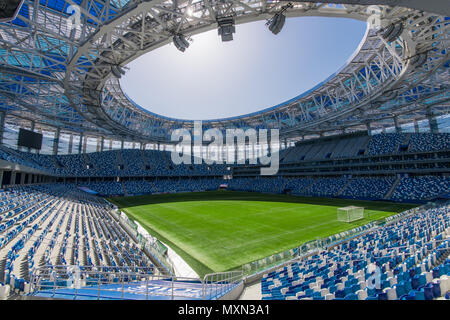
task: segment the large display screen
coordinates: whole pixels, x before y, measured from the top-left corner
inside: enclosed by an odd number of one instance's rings
[[[21,146],[40,150],[42,145],[42,134],[28,130],[20,128],[19,131],[18,142],[18,146]]]

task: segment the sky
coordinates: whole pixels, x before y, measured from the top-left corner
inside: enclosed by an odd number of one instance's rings
[[[327,78],[342,67],[352,55],[360,43],[365,33],[366,22],[342,18],[304,17],[300,18],[288,18],[281,32],[274,36],[265,25],[265,21],[261,21],[237,25],[233,41],[223,43],[215,30],[193,36],[193,41],[185,52],[178,51],[172,43],[143,55],[129,64],[126,73],[120,80],[124,92],[140,106],[155,113],[169,117],[193,120],[204,120],[237,116],[268,108],[290,99],[310,89]]]

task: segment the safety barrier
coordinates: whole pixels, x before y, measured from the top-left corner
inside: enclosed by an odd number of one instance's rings
[[[155,274],[143,268],[109,267],[59,266],[46,266],[34,269],[30,279],[30,292],[27,297],[53,298],[78,300],[203,300],[219,299],[242,282],[242,272],[228,272],[206,275],[203,280],[195,278],[180,277]]]
[[[242,282],[243,278],[243,271],[231,271],[229,272],[224,272],[208,274],[204,276],[203,281],[203,291],[202,296],[204,300],[208,297],[221,297],[235,288],[238,284]]]

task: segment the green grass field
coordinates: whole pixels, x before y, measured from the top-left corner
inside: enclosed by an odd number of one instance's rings
[[[293,248],[307,241],[335,234],[408,209],[415,205],[381,202],[299,197],[295,196],[223,191],[210,192],[188,193],[113,198],[108,199],[114,203],[131,218],[136,220],[147,229],[149,233],[163,241],[173,249],[201,276],[207,273],[230,270],[252,261],[263,258],[272,254]],[[363,206],[370,217],[353,223],[337,222],[337,208],[348,205]]]

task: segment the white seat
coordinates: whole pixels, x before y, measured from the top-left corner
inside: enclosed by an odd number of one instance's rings
[[[358,295],[358,300],[365,300],[367,297],[367,290],[365,289],[363,290],[358,290],[356,293],[357,297]]]
[[[321,294],[322,297],[326,297],[327,294],[329,294],[329,288],[324,288],[320,290]]]
[[[335,295],[331,293],[330,293],[325,296],[325,300],[334,300],[335,299]]]
[[[389,281],[391,287],[396,284],[397,284],[397,279],[392,277],[389,277],[388,279],[387,277],[387,281]]]
[[[299,279],[300,280],[296,280],[292,282],[292,284],[293,286],[303,283],[303,280]]]
[[[29,282],[25,282],[24,285],[24,294],[26,294],[30,293],[30,291],[31,287]]]
[[[440,277],[440,288],[442,297],[444,295],[445,295],[446,292],[450,290],[450,277],[446,276],[448,275],[444,275]]]
[[[425,272],[426,280],[427,283],[429,283],[433,281],[433,276],[431,271],[427,272]]]
[[[366,282],[367,281],[360,281],[357,283],[360,287],[361,288],[363,289],[367,287]]]
[[[388,294],[387,295],[388,300],[397,300],[398,296],[397,298],[396,290],[393,288],[385,288],[383,291]]]
[[[6,300],[9,295],[10,291],[10,286],[8,285],[4,285],[0,286],[0,300]]]

